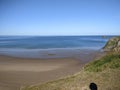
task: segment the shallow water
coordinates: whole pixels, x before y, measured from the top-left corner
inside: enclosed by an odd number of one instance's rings
[[[50,58],[71,57],[75,57],[79,56],[80,53],[85,54],[86,54],[91,51],[98,50],[100,50],[105,44],[112,36],[107,36],[107,38],[103,38],[102,36],[0,36],[0,54],[2,55],[6,55],[18,57],[35,58]]]

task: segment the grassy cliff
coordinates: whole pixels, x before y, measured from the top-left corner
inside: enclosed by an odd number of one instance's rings
[[[91,62],[86,65],[85,66],[80,72],[71,76],[60,79],[53,81],[48,82],[43,84],[32,86],[27,86],[21,89],[24,90],[90,90],[89,87],[90,83],[94,82],[97,85],[98,89],[99,90],[120,90],[120,53],[117,52],[112,49],[111,51],[106,54],[106,55],[101,58],[97,60],[95,60]],[[108,46],[106,45],[104,48],[105,48]],[[114,48],[116,48],[115,46]]]
[[[120,52],[120,36],[116,37],[114,37],[109,40],[103,48],[105,51],[111,51],[116,52]]]

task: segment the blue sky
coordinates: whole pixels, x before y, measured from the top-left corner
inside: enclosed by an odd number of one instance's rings
[[[0,35],[120,35],[120,0],[0,0]]]

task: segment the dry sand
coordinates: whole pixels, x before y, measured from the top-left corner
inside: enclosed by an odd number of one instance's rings
[[[19,87],[30,85],[41,83],[42,83],[46,82],[50,80],[54,80],[65,76],[73,74],[80,71],[81,67],[86,63],[87,63],[92,60],[92,59],[96,57],[97,54],[95,52],[87,56],[81,56],[85,58],[80,59],[78,58],[68,58],[50,59],[34,59],[18,58],[6,56],[0,56],[0,90],[18,90],[21,88]]]

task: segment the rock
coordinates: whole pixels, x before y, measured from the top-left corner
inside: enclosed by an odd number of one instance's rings
[[[117,46],[120,46],[120,41],[119,41]]]
[[[103,48],[104,51],[109,51],[120,52],[120,36],[118,37],[114,37],[109,40]]]
[[[106,38],[106,36],[102,36],[102,38]]]

